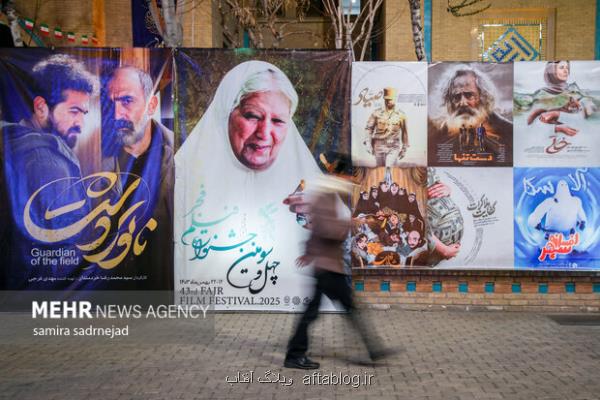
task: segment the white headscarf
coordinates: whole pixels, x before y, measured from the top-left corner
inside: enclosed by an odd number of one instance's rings
[[[176,280],[201,278],[222,279],[224,285],[232,289],[231,295],[243,296],[248,294],[248,290],[233,288],[226,283],[225,277],[229,267],[239,256],[241,247],[246,251],[249,244],[227,251],[210,250],[203,259],[194,259],[195,252],[190,240],[196,237],[203,237],[211,240],[211,245],[224,246],[240,242],[252,233],[257,235],[253,241],[264,249],[274,249],[267,259],[280,262],[276,272],[280,282],[285,274],[295,273],[294,259],[301,254],[302,244],[309,232],[296,222],[296,216],[281,202],[296,189],[302,179],[311,180],[322,174],[291,118],[288,124],[288,130],[277,157],[269,168],[262,170],[254,170],[245,166],[236,158],[229,141],[228,122],[241,88],[249,77],[266,70],[271,70],[284,76],[283,72],[273,65],[262,61],[249,61],[238,65],[228,72],[220,83],[212,102],[188,138],[175,155],[175,258]],[[223,221],[205,228],[203,224],[223,218],[228,214],[233,214]],[[284,285],[272,285],[268,282],[265,290],[282,290]],[[192,226],[192,220],[202,223]],[[290,99],[292,112],[295,106]]]

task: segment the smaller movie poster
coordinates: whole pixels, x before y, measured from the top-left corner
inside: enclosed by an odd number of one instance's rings
[[[427,161],[426,157],[427,73],[427,64],[419,62],[354,62],[352,68],[352,156],[354,165],[370,167],[398,167],[425,166]]]
[[[586,270],[600,270],[600,238],[598,197],[600,192],[600,168],[515,168],[514,174],[515,218],[514,230],[515,234],[515,264],[516,268]]]
[[[474,63],[430,63],[428,77],[428,166],[512,166],[512,154],[513,130],[512,121],[513,71],[512,64]]]
[[[428,248],[425,223],[427,217],[425,213],[427,174],[426,168],[398,168],[383,167],[367,170],[360,186],[353,197],[353,227],[350,253],[352,268],[381,267],[409,268],[427,265]]]
[[[596,167],[600,166],[600,155],[596,149],[597,139],[595,135],[600,129],[600,114],[598,110],[600,103],[600,61],[553,61],[551,62],[515,62],[514,114],[515,132],[515,166],[533,167],[568,167],[581,166]]]
[[[513,268],[513,235],[512,231],[513,209],[513,199],[512,190],[505,190],[511,187],[512,179],[512,168],[461,168],[430,168],[427,210],[429,234],[428,238],[432,242],[430,259],[430,266],[440,268],[481,268],[492,269]]]

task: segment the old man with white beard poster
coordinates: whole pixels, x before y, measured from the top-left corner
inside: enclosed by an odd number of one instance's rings
[[[512,166],[512,140],[513,136],[512,113],[512,100],[513,68],[511,64],[453,63],[435,63],[429,65],[428,93],[428,165],[433,166]]]

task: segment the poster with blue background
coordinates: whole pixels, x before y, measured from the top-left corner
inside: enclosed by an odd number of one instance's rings
[[[144,290],[169,291],[173,284],[172,205],[174,175],[173,162],[174,147],[172,87],[172,60],[169,49],[0,49],[0,290]]]
[[[514,168],[515,223],[514,227],[515,243],[515,268],[552,269],[571,269],[600,270],[600,237],[598,200],[600,189],[600,168]]]

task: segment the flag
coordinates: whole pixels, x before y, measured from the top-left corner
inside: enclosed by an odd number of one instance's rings
[[[97,37],[93,36],[92,36],[91,40],[94,45],[98,45],[99,42]]]
[[[69,42],[75,42],[75,34],[72,32],[68,32],[67,34],[67,38]]]
[[[82,44],[87,45],[89,43],[88,36],[86,35],[82,35],[82,36],[81,40]]]
[[[54,30],[54,37],[57,39],[61,39],[63,38],[63,34],[61,29],[60,27],[56,27]]]
[[[48,25],[46,24],[41,24],[40,27],[40,32],[41,32],[43,36],[48,36],[50,35],[50,31]]]
[[[34,21],[28,18],[27,17],[24,21],[26,29],[31,30],[33,29],[34,25]]]

